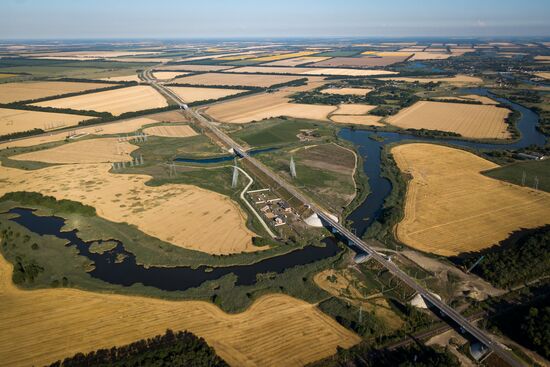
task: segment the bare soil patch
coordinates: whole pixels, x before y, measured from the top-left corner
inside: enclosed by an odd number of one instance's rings
[[[346,95],[365,95],[371,92],[372,90],[373,89],[363,88],[329,88],[321,90],[321,93],[329,94]]]

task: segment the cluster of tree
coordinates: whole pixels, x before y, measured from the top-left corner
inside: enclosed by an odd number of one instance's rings
[[[103,80],[94,79],[76,78],[59,78],[61,79],[57,79],[54,81],[74,82],[89,83],[110,84],[116,85],[133,86],[138,85],[138,82],[134,81],[125,81]]]
[[[459,99],[440,99],[428,98],[425,100],[435,102],[451,103],[453,103],[470,104],[480,105],[484,104],[480,101],[475,100]]]
[[[109,112],[99,112],[91,110],[77,110],[66,108],[43,107],[34,105],[24,105],[16,103],[11,103],[9,104],[0,104],[0,108],[24,110],[43,112],[47,112],[60,113],[81,115],[97,117],[112,116]]]
[[[31,136],[41,134],[45,132],[43,129],[35,128],[35,129],[24,131],[11,133],[3,135],[0,135],[0,141],[4,141],[14,139]]]
[[[550,225],[538,231],[510,244],[503,244],[495,246],[481,252],[464,254],[462,257],[453,259],[456,262],[462,262],[465,267],[470,267],[484,254],[483,260],[472,271],[498,287],[512,287],[542,277],[550,275]]]
[[[167,84],[167,86],[172,87],[198,87],[202,88],[223,89],[238,89],[251,90],[258,92],[263,91],[266,89],[262,87],[253,86],[235,85],[213,85],[209,84],[207,85],[192,83],[169,83],[171,84]]]
[[[333,297],[319,304],[319,308],[324,312],[334,318],[338,323],[362,336],[376,336],[384,334],[384,324],[371,313],[365,311],[359,316],[359,309],[345,302],[338,298]]]
[[[50,367],[78,367],[82,366],[95,367],[149,366],[162,367],[185,367],[189,366],[200,367],[225,367],[229,365],[216,354],[213,348],[208,345],[204,339],[186,331],[175,333],[168,329],[165,334],[142,340],[126,345],[109,349],[101,349],[87,354],[79,353],[69,358],[53,363]]]
[[[180,108],[176,105],[168,105],[168,106],[149,109],[145,110],[137,111],[126,112],[122,114],[117,116],[113,116],[109,113],[105,113],[108,115],[95,119],[87,120],[79,122],[79,125],[84,126],[91,125],[113,121],[118,120],[131,118],[151,114],[170,111]]]
[[[339,348],[336,355],[325,360],[313,364],[312,367],[416,367],[459,367],[460,363],[458,359],[446,349],[438,347],[425,346],[421,344],[416,344],[391,350],[387,349],[375,349],[365,343],[362,343],[348,350]]]
[[[349,103],[368,103],[366,95],[362,96],[358,95],[346,95],[330,94],[320,93],[317,91],[310,91],[308,92],[299,92],[294,94],[290,96],[291,102],[295,103],[308,104],[335,105]]]
[[[16,256],[15,259],[12,278],[13,282],[20,285],[25,284],[32,284],[39,274],[44,271],[44,268],[37,263],[32,259],[28,259],[24,257],[20,256]]]
[[[550,306],[544,307],[531,307],[526,315],[525,315],[521,324],[521,331],[525,338],[528,344],[530,344],[533,349],[542,354],[545,358],[550,358]]]
[[[462,136],[458,133],[448,131],[434,130],[427,129],[421,128],[423,129],[418,129],[408,128],[410,129],[406,129],[406,131],[413,135],[419,136],[436,137],[460,137]]]
[[[65,213],[74,213],[86,216],[93,216],[97,213],[94,207],[82,204],[78,202],[64,199],[58,200],[51,196],[47,196],[34,192],[17,191],[7,193],[0,197],[0,201],[14,201],[22,205],[33,207],[40,206],[52,209],[56,213],[60,212]]]

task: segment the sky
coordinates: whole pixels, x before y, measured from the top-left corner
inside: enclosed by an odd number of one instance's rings
[[[427,37],[550,36],[550,0],[327,0],[155,0],[0,0],[0,10],[2,14],[0,25],[0,39],[68,39],[91,38],[211,38],[344,37]]]

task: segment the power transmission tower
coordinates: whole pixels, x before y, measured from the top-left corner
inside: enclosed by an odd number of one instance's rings
[[[360,306],[359,311],[359,323],[362,323],[362,306]]]
[[[523,171],[522,176],[522,186],[525,186],[526,173],[527,172]]]
[[[538,176],[535,176],[534,181],[534,189],[537,190],[538,190],[539,181]]]
[[[144,160],[142,155],[141,154],[139,160],[140,158],[140,165],[143,165],[144,164]]]
[[[292,178],[296,178],[296,170],[295,163],[293,157],[294,156],[291,156],[290,163],[290,173]]]

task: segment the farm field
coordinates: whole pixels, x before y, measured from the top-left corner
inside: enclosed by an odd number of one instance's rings
[[[348,348],[360,341],[359,336],[347,330],[322,312],[315,306],[288,296],[272,294],[261,297],[245,312],[233,315],[225,313],[211,303],[196,301],[175,302],[148,298],[86,292],[74,289],[55,289],[23,291],[15,287],[11,281],[12,266],[0,255],[0,311],[3,316],[0,321],[0,337],[3,341],[0,346],[1,366],[44,365],[77,353],[126,344],[136,340],[164,333],[167,328],[174,330],[188,330],[202,337],[232,366],[282,365],[289,366],[299,366],[332,355],[338,346]],[[23,324],[19,317],[22,313],[28,316]]]
[[[196,136],[197,134],[193,128],[188,125],[176,125],[168,126],[165,125],[161,126],[155,126],[146,128],[142,131],[146,134],[155,136],[168,137],[185,137]]]
[[[189,72],[177,71],[155,71],[154,73],[153,71],[153,75],[156,79],[163,80],[170,80],[183,75],[189,74]]]
[[[148,115],[143,117],[121,120],[106,124],[84,127],[79,127],[76,131],[80,134],[90,134],[99,135],[118,134],[131,133],[141,128],[145,125],[161,122],[187,122],[186,118],[180,113],[176,111],[170,111],[161,113]],[[0,149],[32,146],[52,142],[64,140],[69,134],[65,131],[53,132],[47,135],[43,135],[4,143],[0,143]]]
[[[130,153],[139,148],[127,142],[120,142],[118,138],[102,138],[98,139],[83,140],[72,142],[49,149],[31,152],[13,156],[9,158],[16,160],[35,161],[58,164],[77,163],[94,163],[132,161]]]
[[[430,78],[428,77],[401,77],[381,78],[378,80],[387,80],[407,82],[414,82],[425,83],[436,82],[448,83],[452,85],[462,86],[468,84],[480,84],[484,81],[481,78],[464,75],[457,75],[453,77]]]
[[[41,53],[27,55],[31,57],[42,58],[52,58],[65,59],[67,58],[79,60],[80,59],[93,59],[110,58],[126,56],[149,55],[159,53],[152,51],[65,51],[61,52]]]
[[[173,81],[174,83],[198,85],[216,86],[217,85],[238,86],[269,87],[276,84],[286,83],[295,80],[300,79],[300,77],[279,75],[257,75],[241,74],[219,73],[205,73],[177,79]]]
[[[311,55],[317,53],[314,51],[303,51],[301,52],[289,53],[285,53],[277,55],[268,56],[260,57],[253,59],[252,60],[252,61],[265,62],[269,62],[300,57]]]
[[[345,115],[361,115],[366,114],[370,111],[377,107],[375,105],[353,104],[339,104],[337,110],[332,114]]]
[[[394,56],[372,57],[367,56],[361,57],[337,57],[315,63],[313,66],[318,67],[359,67],[363,68],[374,67],[381,67],[386,66],[405,61],[410,55],[403,56]]]
[[[25,100],[30,100],[71,93],[80,92],[113,86],[110,84],[74,82],[66,82],[48,81],[46,82],[24,82],[6,83],[0,84],[0,103],[10,103]]]
[[[274,117],[285,116],[318,120],[327,120],[327,116],[337,108],[333,106],[327,106],[289,103],[289,99],[286,98],[287,92],[276,92],[274,93],[250,96],[238,100],[221,103],[208,108],[206,111],[210,116],[219,121],[231,123],[244,123],[261,120]]]
[[[372,90],[373,89],[365,88],[328,88],[320,91],[322,93],[328,94],[347,95],[365,95],[371,92]]]
[[[412,61],[425,60],[442,60],[447,59],[453,56],[452,54],[444,52],[432,52],[422,51],[420,52],[415,52],[413,56],[412,56],[410,60]]]
[[[538,76],[538,77],[546,79],[550,79],[550,72],[541,72],[533,74],[537,76]]]
[[[273,67],[251,66],[247,66],[224,71],[226,72],[239,73],[251,73],[274,74],[289,74],[312,75],[330,75],[353,76],[363,76],[386,75],[398,74],[396,72],[381,70],[364,70],[340,68],[317,68],[295,67]]]
[[[402,172],[412,175],[412,180],[408,182],[403,220],[397,226],[396,232],[399,239],[409,246],[419,250],[445,256],[454,256],[463,252],[478,251],[496,244],[505,239],[514,231],[526,228],[534,228],[550,224],[550,194],[511,184],[484,176],[481,172],[499,167],[498,166],[471,153],[462,150],[431,144],[414,143],[399,145],[391,150],[398,166]]]
[[[298,57],[289,59],[281,60],[265,63],[262,65],[271,66],[292,67],[302,65],[308,63],[313,63],[323,61],[329,59],[330,57],[307,56]]]
[[[57,99],[41,102],[33,105],[44,107],[65,108],[80,110],[93,110],[101,112],[108,112],[114,115],[119,115],[123,113],[168,106],[166,100],[155,90],[149,86],[133,86],[130,87],[107,91],[71,97]]]
[[[12,109],[0,108],[0,135],[4,135],[12,133],[38,129],[48,130],[77,125],[81,121],[85,121],[94,117],[70,114],[54,113]]]
[[[119,82],[140,82],[141,80],[138,75],[134,73],[135,74],[130,74],[122,76],[115,76],[103,78],[100,80]]]
[[[209,65],[187,64],[179,64],[177,65],[163,65],[155,68],[155,70],[170,71],[179,71],[200,72],[204,72],[217,71],[229,69],[233,68],[233,66],[219,65]]]
[[[17,74],[1,73],[0,74],[0,79],[3,79],[12,77],[17,76]]]
[[[181,87],[173,86],[168,88],[176,93],[180,98],[188,103],[199,101],[210,100],[216,100],[225,97],[241,93],[246,92],[246,90],[236,89],[214,88],[188,87]]]
[[[532,187],[535,185],[535,177],[537,180],[539,189],[550,193],[550,159],[546,159],[541,161],[531,161],[519,162],[496,168],[483,172],[486,176],[512,183],[518,185],[522,185],[523,174],[525,171],[525,186]]]
[[[457,133],[464,137],[470,138],[491,139],[506,139],[510,137],[510,133],[507,129],[506,118],[510,112],[508,109],[487,105],[481,105],[458,103],[453,103],[420,101],[409,107],[402,110],[397,114],[386,119],[386,122],[404,129],[412,128],[415,129],[424,129],[446,131]]]
[[[224,254],[257,251],[263,248],[252,245],[252,232],[245,226],[245,216],[238,205],[225,196],[190,185],[170,184],[154,187],[144,185],[152,178],[146,175],[109,173],[112,164],[69,164],[28,171],[4,167],[0,167],[5,185],[0,186],[0,195],[11,191],[15,188],[19,191],[32,191],[53,196],[59,199],[69,199],[95,207],[99,216],[115,222],[126,222],[135,226],[143,232],[175,245],[212,254]]]
[[[352,124],[372,126],[386,126],[386,124],[380,122],[381,118],[380,116],[368,115],[344,115],[334,114],[330,116],[330,120],[337,123],[348,124]]]

